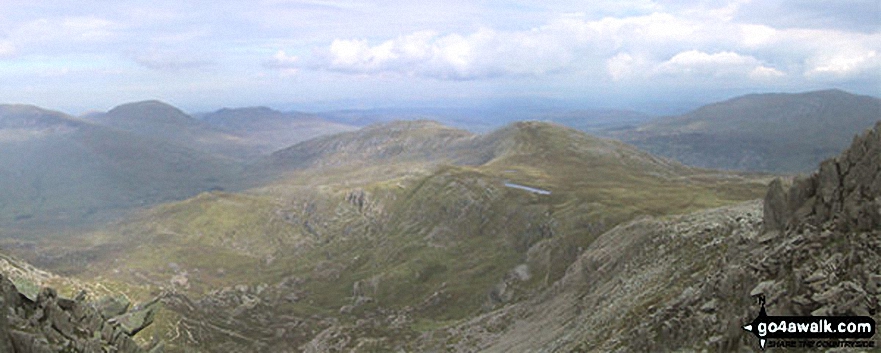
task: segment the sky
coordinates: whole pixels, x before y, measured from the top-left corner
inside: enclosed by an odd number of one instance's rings
[[[881,96],[881,0],[794,0],[674,1],[670,0],[592,1],[420,1],[296,0],[212,1],[0,0],[0,103],[26,103],[77,114],[93,110],[106,110],[125,102],[160,99],[189,111],[207,111],[221,108],[264,105],[276,108],[370,108],[400,106],[451,105],[488,100],[544,99],[599,107],[640,109],[650,102],[707,102],[746,93],[791,92],[836,88],[860,94]]]

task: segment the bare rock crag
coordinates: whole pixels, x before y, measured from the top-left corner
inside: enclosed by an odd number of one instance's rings
[[[789,189],[785,191],[780,180],[772,182],[766,197],[764,209],[765,223],[764,232],[782,231],[795,227],[800,223],[807,223],[816,226],[832,221],[837,231],[866,231],[881,228],[881,167],[881,122],[877,122],[875,127],[864,134],[855,138],[850,148],[837,157],[822,162],[818,171],[805,178],[797,178]]]

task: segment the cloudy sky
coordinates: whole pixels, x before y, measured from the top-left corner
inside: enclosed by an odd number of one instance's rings
[[[668,0],[476,1],[466,4],[456,1],[279,0],[223,1],[136,0],[132,1],[78,0],[72,1],[0,0],[0,103],[28,103],[79,114],[90,109],[104,110],[125,102],[157,98],[191,111],[233,106],[269,105],[277,108],[338,105],[355,108],[403,105],[454,104],[458,101],[534,98],[587,102],[595,106],[626,107],[653,100],[700,102],[752,92],[794,92],[835,87],[858,93],[881,96],[881,0],[794,0],[676,1]]]

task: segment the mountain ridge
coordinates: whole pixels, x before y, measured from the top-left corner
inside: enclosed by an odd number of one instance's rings
[[[188,196],[196,192],[218,187],[228,188],[236,185],[237,166],[227,159],[174,144],[72,117],[62,113],[31,106],[11,107],[3,105],[0,109],[0,187],[2,197],[0,223],[13,229],[48,226],[77,226],[102,221],[127,209]]]
[[[246,141],[240,137],[199,120],[168,104],[157,100],[149,100],[118,105],[105,113],[90,114],[89,120],[98,124],[132,133],[158,141],[166,141],[190,149],[209,153],[228,158],[237,159],[249,158],[257,154],[251,141]]]

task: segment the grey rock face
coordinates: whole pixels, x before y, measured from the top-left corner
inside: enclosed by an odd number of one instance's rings
[[[786,223],[791,216],[789,208],[788,195],[784,189],[780,179],[775,179],[770,184],[764,200],[764,227],[766,232],[779,231],[783,229]]]
[[[0,352],[19,353],[44,352],[101,352],[110,351],[124,353],[135,353],[146,352],[131,337],[150,322],[142,322],[139,330],[129,330],[119,324],[105,321],[100,310],[92,304],[85,301],[85,295],[80,295],[73,299],[60,298],[52,288],[43,288],[33,299],[18,290],[14,284],[0,273]],[[152,312],[154,307],[142,309]]]

